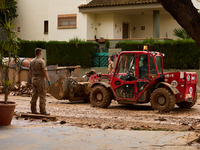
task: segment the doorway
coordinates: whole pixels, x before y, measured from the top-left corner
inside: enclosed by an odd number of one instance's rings
[[[129,38],[129,23],[123,23],[123,34],[122,32],[123,36],[123,39],[125,39]]]

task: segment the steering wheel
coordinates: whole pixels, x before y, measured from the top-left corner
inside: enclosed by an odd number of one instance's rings
[[[129,70],[128,72],[127,70],[127,77],[128,81],[130,81],[135,80],[134,73],[133,72]],[[131,73],[132,73],[132,74],[131,75]]]
[[[128,76],[132,76],[131,73],[133,74],[134,73],[130,70],[128,70],[127,73]]]

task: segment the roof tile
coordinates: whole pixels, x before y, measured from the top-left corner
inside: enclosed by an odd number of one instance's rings
[[[160,0],[93,0],[87,4],[83,4],[78,7],[81,8],[85,8],[100,7],[116,6],[132,5],[147,4],[152,4],[159,3],[158,1]]]

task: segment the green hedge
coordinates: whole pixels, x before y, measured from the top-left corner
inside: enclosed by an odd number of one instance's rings
[[[164,68],[169,69],[171,68],[176,69],[199,69],[200,51],[200,47],[192,40],[176,40],[178,41],[164,42],[155,42],[153,45],[153,47],[155,51],[159,51],[165,53],[164,62]]]
[[[42,41],[27,41],[21,40],[21,48],[19,52],[19,57],[28,57],[32,58],[35,57],[34,52],[35,48],[39,47],[47,50],[47,65],[53,65],[57,64],[60,66],[68,66],[81,65],[81,67],[92,67],[93,51],[94,47],[98,47],[99,46],[91,42],[66,42],[52,41],[48,42]],[[158,51],[164,53],[165,53],[164,62],[164,69],[199,69],[200,55],[200,47],[192,40],[178,40],[176,41],[156,41],[150,45],[150,50]],[[123,41],[116,44],[116,48],[122,48],[123,51],[142,50],[144,42]]]
[[[93,47],[96,46],[98,47],[99,46],[94,43],[90,42],[80,42],[76,43],[72,41],[73,42],[68,42],[52,41],[48,42],[42,41],[28,41],[22,40],[21,43],[21,47],[19,51],[19,56],[22,57],[27,57],[34,58],[35,56],[35,51],[34,53],[35,48],[39,47],[43,49],[46,49],[47,61],[47,65],[54,65],[56,64],[60,66],[70,66],[81,65],[81,67],[90,67],[92,66],[93,52]]]
[[[122,51],[129,51],[138,50],[142,50],[143,48],[143,43],[142,42],[128,41],[124,41],[116,43],[116,44],[115,48],[122,48]]]
[[[21,47],[20,45],[19,56],[21,57],[25,57],[34,58],[35,56],[35,50],[38,46],[39,47],[43,49],[45,49],[46,42],[44,41],[29,41],[21,40],[20,43]]]
[[[70,66],[81,65],[81,67],[90,67],[92,66],[93,50],[94,43],[90,42],[85,42],[73,43],[52,41],[47,43],[46,42],[47,64],[50,65],[57,64],[60,66]]]
[[[192,40],[179,40],[173,41],[157,41],[150,45],[150,50],[157,51],[164,53],[165,53],[164,62],[164,68],[167,69],[199,69],[200,55],[200,47]],[[142,50],[143,44],[143,42],[137,42],[125,41],[123,42],[119,42],[116,44],[116,48],[122,48],[123,51],[127,51]]]

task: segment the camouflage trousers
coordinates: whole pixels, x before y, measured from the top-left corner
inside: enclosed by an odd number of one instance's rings
[[[31,102],[31,111],[32,113],[36,113],[37,111],[36,107],[38,96],[40,99],[39,103],[40,113],[45,113],[46,111],[46,88],[45,83],[46,85],[46,81],[44,77],[33,77],[32,82],[33,86],[33,90]]]

